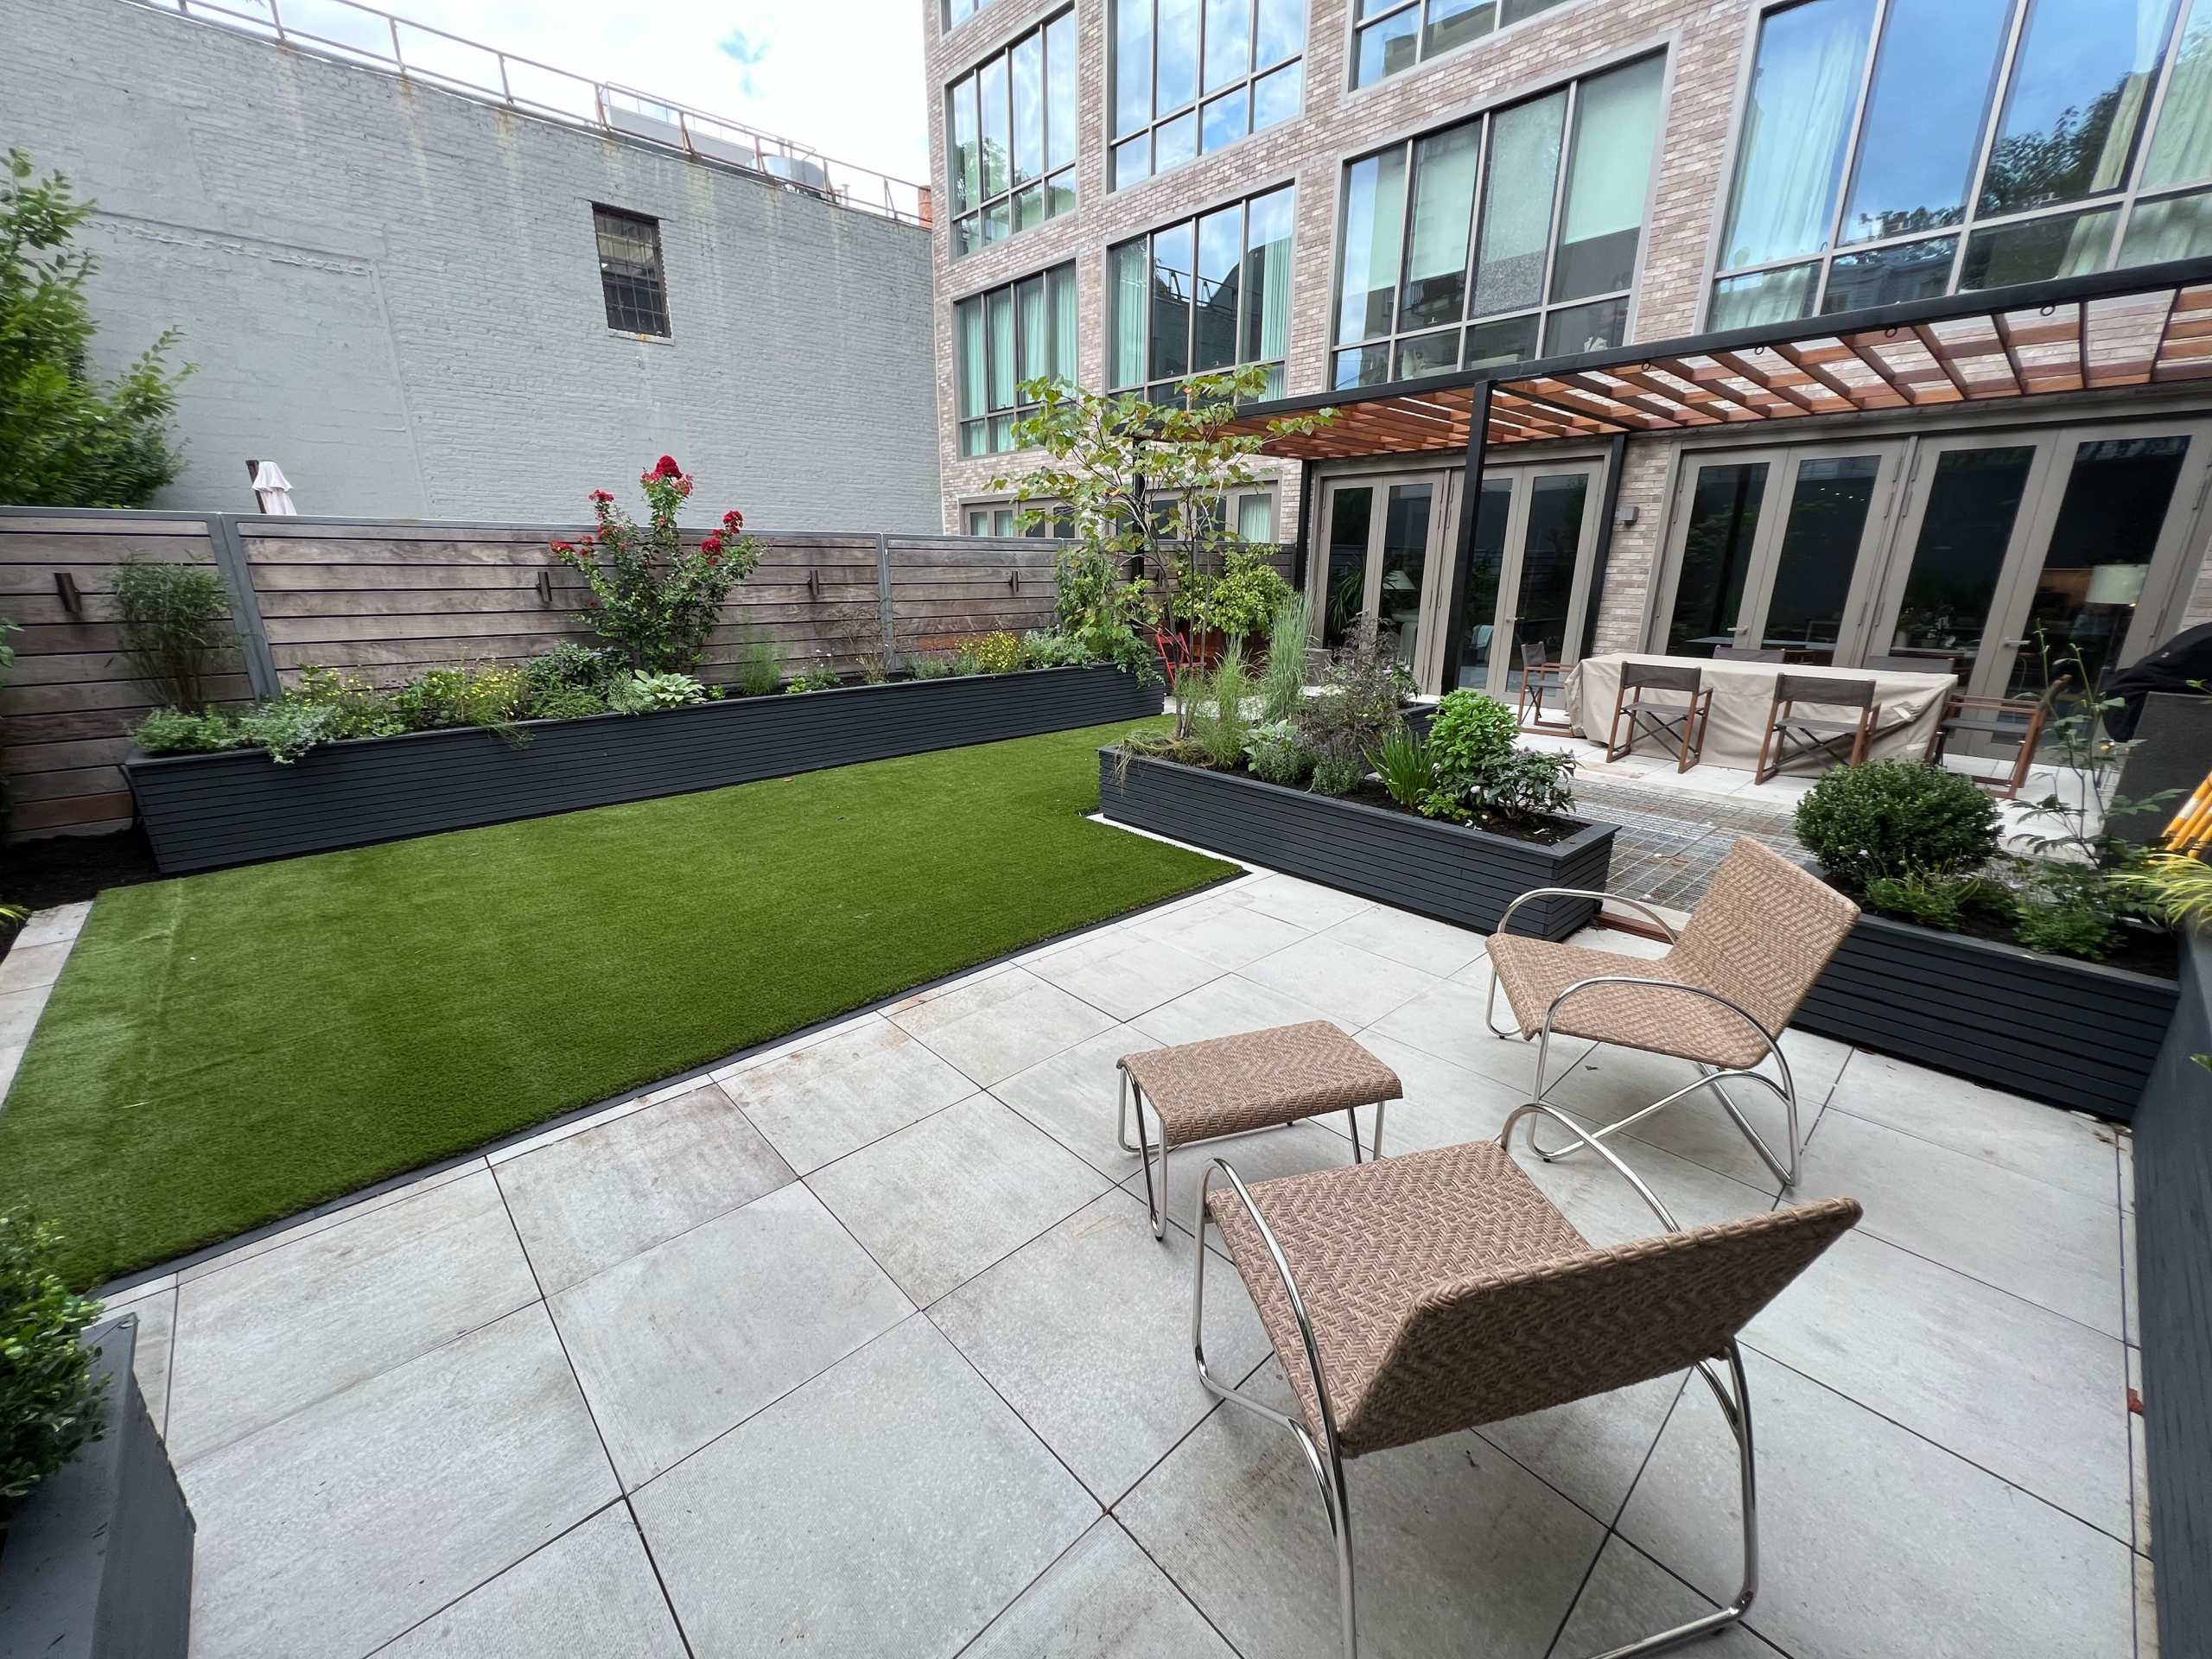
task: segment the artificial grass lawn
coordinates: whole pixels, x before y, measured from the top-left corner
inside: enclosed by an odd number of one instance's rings
[[[116,890],[102,894],[57,986],[0,1120],[0,1207],[26,1201],[67,1231],[72,1281],[92,1286],[1047,938],[1209,883],[1236,868],[1084,819],[1097,806],[1096,750],[1122,726],[967,748]]]

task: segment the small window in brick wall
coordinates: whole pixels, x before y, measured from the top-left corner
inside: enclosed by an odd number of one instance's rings
[[[623,333],[670,337],[672,334],[667,308],[658,220],[594,205],[594,216],[607,326]]]

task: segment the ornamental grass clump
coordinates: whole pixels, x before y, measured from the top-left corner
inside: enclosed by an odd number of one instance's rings
[[[57,1230],[20,1211],[0,1211],[0,1523],[4,1523],[7,1511],[104,1432],[105,1378],[95,1377],[82,1333],[101,1311],[98,1300],[73,1294],[56,1269],[63,1243]]]
[[[756,569],[766,548],[742,532],[743,514],[734,509],[723,515],[721,530],[709,534],[695,547],[687,547],[676,518],[693,489],[693,480],[671,456],[664,455],[639,478],[651,514],[648,525],[639,526],[603,489],[590,493],[598,528],[573,543],[557,540],[550,544],[554,558],[579,570],[589,586],[587,614],[595,632],[627,651],[632,668],[654,673],[684,672],[695,667],[731,588]]]

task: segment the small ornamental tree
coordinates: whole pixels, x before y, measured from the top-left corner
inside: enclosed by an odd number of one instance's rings
[[[1015,480],[995,480],[993,489],[1013,487],[1022,529],[1033,529],[1058,516],[1072,519],[1075,543],[1057,557],[1060,625],[1102,657],[1133,667],[1132,653],[1148,664],[1150,652],[1135,646],[1139,634],[1160,626],[1160,607],[1145,571],[1174,571],[1182,592],[1176,612],[1201,632],[1222,626],[1211,613],[1220,579],[1198,573],[1226,570],[1230,550],[1247,546],[1213,507],[1228,492],[1261,481],[1254,461],[1268,438],[1309,433],[1334,419],[1334,410],[1269,422],[1264,432],[1228,432],[1240,403],[1257,399],[1267,391],[1267,370],[1257,365],[1190,377],[1180,385],[1180,401],[1160,405],[1135,394],[1100,396],[1047,378],[1023,384],[1020,395],[1040,406],[1014,426],[1016,442],[1043,451],[1043,463]]]
[[[171,374],[163,361],[179,337],[175,329],[164,333],[112,382],[100,382],[90,366],[90,348],[97,331],[85,289],[96,267],[92,254],[71,249],[72,237],[92,215],[92,204],[74,200],[68,179],[56,172],[36,179],[28,154],[10,149],[0,166],[0,503],[50,506],[142,508],[177,473],[179,460],[168,423],[185,370]]]
[[[709,533],[696,548],[686,548],[676,516],[693,489],[693,480],[671,456],[664,455],[639,479],[650,511],[650,524],[639,527],[603,489],[590,493],[598,528],[573,543],[557,540],[550,544],[554,558],[581,571],[590,588],[586,607],[595,632],[628,650],[633,667],[655,673],[687,673],[696,665],[730,588],[757,569],[765,550],[762,543],[742,533],[743,514],[734,509],[723,515],[721,530]]]

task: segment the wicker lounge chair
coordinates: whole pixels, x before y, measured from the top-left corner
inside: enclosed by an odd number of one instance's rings
[[[1523,894],[1508,907],[1487,947],[1494,975],[1486,1017],[1494,1035],[1539,1039],[1533,1099],[1542,1102],[1559,1079],[1547,1081],[1553,1037],[1580,1038],[1691,1061],[1698,1080],[1596,1133],[1601,1140],[1706,1087],[1784,1185],[1796,1184],[1800,1147],[1797,1103],[1780,1034],[1859,917],[1856,905],[1756,840],[1738,839],[1680,936],[1649,907],[1637,905],[1665,931],[1673,949],[1663,958],[1642,958],[1508,934],[1515,909],[1547,893],[1606,899],[1581,890],[1540,889]],[[1788,1160],[1778,1159],[1721,1085],[1737,1078],[1759,1083],[1783,1099],[1787,1116]],[[1519,1029],[1502,1031],[1495,1021],[1496,999],[1502,988]],[[1777,1077],[1758,1069],[1770,1058]]]
[[[1166,1153],[1179,1146],[1280,1126],[1336,1110],[1344,1111],[1357,1163],[1363,1155],[1357,1108],[1376,1106],[1370,1155],[1380,1157],[1385,1104],[1403,1096],[1399,1078],[1390,1068],[1332,1023],[1322,1020],[1127,1054],[1116,1062],[1121,1077],[1117,1138],[1122,1147],[1142,1159],[1147,1205],[1155,1238],[1165,1238],[1164,1200]],[[1156,1187],[1153,1172],[1155,1140],[1144,1126],[1148,1104],[1157,1122],[1160,1178]],[[1134,1089],[1138,1141],[1129,1140],[1129,1113]]]
[[[1500,1138],[1246,1185],[1224,1159],[1213,1160],[1198,1192],[1192,1335],[1199,1379],[1209,1389],[1292,1432],[1319,1487],[1338,1556],[1343,1655],[1357,1659],[1357,1600],[1344,1460],[1620,1389],[1694,1366],[1713,1393],[1738,1447],[1744,1571],[1742,1587],[1727,1606],[1608,1654],[1624,1659],[1720,1630],[1745,1615],[1759,1587],[1751,1408],[1735,1334],[1861,1215],[1855,1201],[1837,1198],[1687,1230],[1613,1153],[1550,1108],[1532,1101],[1511,1115]],[[1550,1117],[1634,1185],[1667,1230],[1630,1244],[1592,1248],[1525,1174],[1507,1150],[1518,1122],[1537,1114]],[[1294,1414],[1281,1413],[1211,1376],[1201,1340],[1209,1213],[1251,1296],[1295,1398]]]

